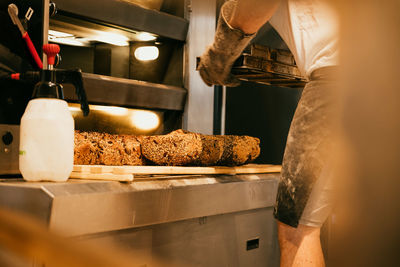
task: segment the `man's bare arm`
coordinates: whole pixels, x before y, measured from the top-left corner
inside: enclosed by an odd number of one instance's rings
[[[251,34],[257,32],[261,26],[263,26],[272,16],[278,7],[281,0],[238,0],[233,14],[228,23],[229,23],[231,27],[242,30],[245,34]]]

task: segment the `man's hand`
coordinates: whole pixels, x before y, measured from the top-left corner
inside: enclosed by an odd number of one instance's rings
[[[201,56],[200,61],[198,68],[199,73],[203,80],[208,86],[215,85],[223,85],[231,87],[238,86],[241,82],[231,74],[232,65],[235,59],[230,58],[229,56],[217,51],[211,46],[210,46],[205,53]]]
[[[217,27],[213,44],[209,47],[201,57],[198,69],[203,80],[206,84],[210,86],[214,84],[230,86],[236,86],[240,84],[239,80],[234,77],[231,73],[232,65],[255,35],[255,32],[270,19],[278,7],[280,0],[231,0],[224,3],[221,9]]]
[[[227,22],[232,16],[236,3],[235,1],[228,1],[222,6],[215,35],[214,42],[204,53],[200,58],[200,62],[198,68],[200,74],[203,80],[208,86],[215,85],[223,85],[232,87],[240,84],[239,80],[234,77],[231,73],[231,69],[234,62],[240,55],[249,42],[256,34],[246,34],[241,30],[232,28]]]

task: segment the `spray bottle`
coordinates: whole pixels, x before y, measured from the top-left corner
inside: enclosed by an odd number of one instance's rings
[[[69,177],[73,168],[74,144],[74,121],[68,107],[67,103],[63,98],[63,88],[61,83],[71,83],[75,86],[76,92],[81,103],[81,108],[85,116],[89,113],[89,109],[85,92],[83,88],[81,72],[73,70],[59,70],[53,68],[55,56],[59,53],[60,49],[58,45],[54,44],[44,44],[43,49],[48,59],[48,69],[40,70],[40,81],[35,85],[32,98],[29,102],[21,119],[20,128],[20,139],[19,168],[24,179],[28,181],[66,181]]]

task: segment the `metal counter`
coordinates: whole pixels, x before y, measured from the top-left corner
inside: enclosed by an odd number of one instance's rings
[[[147,266],[279,266],[279,252],[276,235],[276,225],[272,215],[278,183],[279,174],[247,174],[245,175],[203,175],[177,176],[172,179],[146,180],[135,181],[131,183],[123,183],[106,181],[70,180],[64,183],[52,183],[48,182],[32,183],[25,182],[21,179],[4,179],[0,181],[0,205],[34,215],[47,223],[49,229],[55,230],[84,242],[112,242],[131,250],[133,255],[145,256]]]

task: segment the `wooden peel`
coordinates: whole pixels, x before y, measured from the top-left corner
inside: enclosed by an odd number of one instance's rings
[[[70,178],[83,179],[108,180],[119,181],[132,181],[135,175],[156,175],[160,174],[165,175],[181,175],[183,174],[202,175],[228,174],[226,175],[244,174],[275,173],[282,171],[280,165],[258,164],[248,164],[243,166],[231,167],[220,166],[202,167],[174,166],[116,166],[94,165],[75,165]]]
[[[106,173],[102,173],[82,172],[72,172],[69,178],[78,179],[98,180],[122,181],[126,182],[133,181],[134,176],[132,175],[134,174],[124,174]]]

